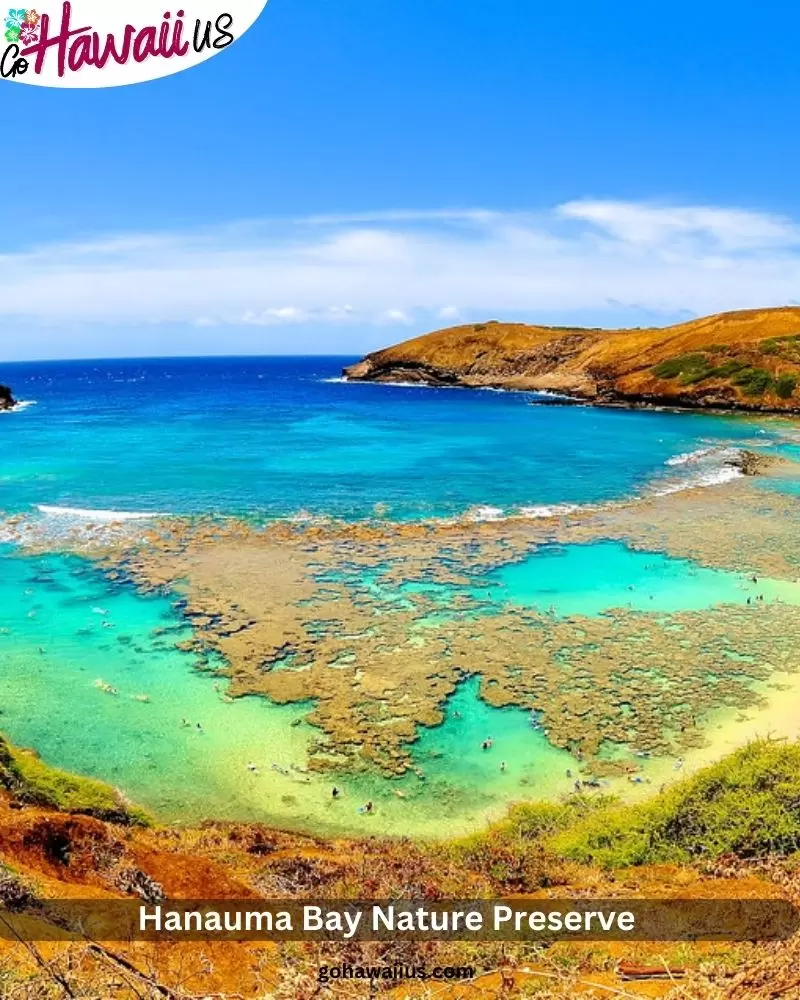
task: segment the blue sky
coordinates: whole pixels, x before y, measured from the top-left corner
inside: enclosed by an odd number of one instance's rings
[[[356,353],[452,322],[496,318],[587,323],[662,323],[717,309],[800,301],[800,58],[793,40],[800,36],[800,8],[785,3],[609,4],[523,0],[271,0],[256,26],[227,51],[197,68],[147,85],[96,91],[59,91],[0,82],[0,101],[15,144],[3,152],[4,196],[0,205],[0,358],[159,353],[289,352]]]

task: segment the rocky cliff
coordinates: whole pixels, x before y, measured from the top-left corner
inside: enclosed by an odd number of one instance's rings
[[[13,396],[11,389],[4,385],[0,385],[0,411],[5,410],[10,410],[16,405],[16,401]]]
[[[601,404],[729,408],[800,412],[800,308],[788,307],[723,313],[668,327],[623,329],[549,327],[491,321],[439,330],[373,353],[343,371],[347,379],[384,382],[399,381],[448,386],[483,387],[554,392]]]

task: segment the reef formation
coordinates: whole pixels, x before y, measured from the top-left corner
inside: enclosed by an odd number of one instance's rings
[[[704,743],[704,722],[716,708],[748,710],[762,700],[758,684],[795,669],[800,627],[795,607],[777,600],[718,605],[699,610],[669,612],[621,606],[597,615],[559,615],[552,609],[496,601],[486,586],[487,574],[529,558],[542,546],[616,540],[631,549],[687,558],[700,565],[793,583],[800,578],[800,543],[795,525],[799,502],[793,493],[762,488],[758,479],[742,476],[727,484],[530,519],[436,523],[271,523],[260,526],[234,519],[166,519],[143,531],[109,533],[109,525],[85,526],[64,544],[98,561],[110,578],[170,596],[194,628],[189,647],[203,657],[208,670],[230,678],[229,697],[259,694],[277,703],[309,703],[308,719],[320,732],[310,747],[309,767],[318,771],[377,771],[391,777],[419,769],[410,751],[422,728],[440,724],[448,698],[464,678],[479,676],[481,698],[495,707],[513,705],[529,710],[552,744],[572,752],[591,776],[630,771],[638,756],[673,756]],[[775,465],[775,475],[797,476],[795,464]],[[753,472],[758,461],[741,458]]]

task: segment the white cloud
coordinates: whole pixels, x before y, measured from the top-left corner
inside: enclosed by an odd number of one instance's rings
[[[331,328],[330,347],[338,346],[336,328],[361,329],[394,323],[424,330],[446,321],[487,318],[588,320],[599,324],[625,310],[669,318],[734,308],[786,304],[800,294],[800,226],[794,220],[733,207],[669,205],[579,199],[543,212],[507,212],[477,210],[381,212],[287,220],[264,220],[190,232],[114,234],[93,240],[39,246],[0,255],[0,353],[7,354],[10,341],[36,342],[38,330],[169,325],[205,330],[205,344],[221,336],[220,350],[229,344],[223,328],[302,326]]]
[[[308,314],[302,309],[292,306],[284,306],[277,308],[267,308],[258,313],[247,310],[240,321],[247,325],[262,326],[279,325],[291,323],[306,322],[309,318]]]
[[[389,323],[410,324],[412,321],[410,316],[405,312],[403,310],[394,308],[394,309],[385,310],[381,317],[382,320]]]
[[[559,207],[558,213],[565,218],[589,222],[618,240],[643,247],[667,246],[681,236],[705,238],[725,250],[749,250],[800,245],[800,228],[784,217],[736,209],[695,206],[663,206],[612,201],[572,201]]]

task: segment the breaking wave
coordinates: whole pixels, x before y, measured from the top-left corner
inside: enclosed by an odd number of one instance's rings
[[[670,458],[664,463],[668,466],[678,466],[695,463],[714,452],[720,450],[710,446],[697,449],[691,452],[681,453]]]
[[[5,414],[9,414],[19,412],[38,404],[36,400],[18,400],[11,409],[0,410],[0,413]]]
[[[672,468],[689,470],[689,474],[673,479],[667,479],[655,484],[652,493],[658,497],[694,488],[720,485],[738,478],[743,474],[735,461],[742,455],[742,449],[730,446],[706,446],[673,456],[666,461],[665,465]]]
[[[40,504],[35,506],[39,512],[50,517],[54,517],[89,520],[107,523],[134,520],[143,520],[167,517],[167,514],[155,512],[133,511],[129,512],[112,510],[77,508]]]
[[[617,509],[693,489],[721,486],[744,475],[736,460],[742,453],[742,448],[726,446],[701,448],[666,459],[665,466],[674,471],[651,480],[634,495],[604,502],[529,504],[505,508],[487,503],[473,506],[454,516],[429,519],[432,524],[473,524],[544,519],[595,514],[599,511]],[[164,512],[152,511],[84,508],[37,503],[34,515],[17,514],[0,521],[0,542],[10,542],[22,545],[86,540],[95,543],[102,538],[137,537],[137,524],[176,516]],[[277,519],[294,525],[318,526],[335,523],[337,518],[301,510]]]
[[[671,482],[667,481],[653,490],[653,495],[662,496],[684,491],[688,489],[721,485],[739,478],[743,475],[742,471],[734,466],[726,466],[710,469],[684,479]]]

